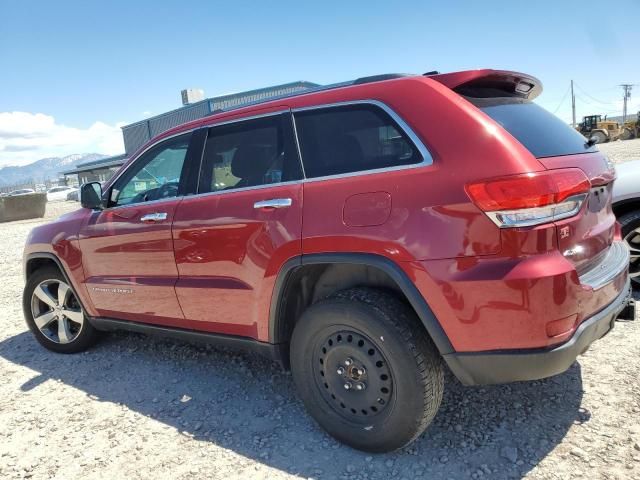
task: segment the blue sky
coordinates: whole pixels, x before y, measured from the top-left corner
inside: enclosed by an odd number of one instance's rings
[[[546,89],[538,102],[564,119],[570,121],[570,97],[566,94],[570,79],[577,81],[578,114],[620,112],[622,95],[619,83],[640,83],[638,52],[640,1],[634,0],[607,9],[597,1],[478,2],[384,1],[263,2],[165,1],[52,1],[0,0],[0,57],[3,67],[0,74],[0,165],[25,163],[47,156],[93,151],[116,154],[123,150],[118,126],[178,107],[182,87],[203,88],[208,97],[297,80],[329,83],[376,73],[442,71],[489,67],[527,72],[541,79]],[[631,112],[640,108],[640,84],[632,94]]]

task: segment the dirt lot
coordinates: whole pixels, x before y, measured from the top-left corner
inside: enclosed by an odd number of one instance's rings
[[[623,141],[617,141],[598,145],[599,149],[608,155],[611,160],[618,163],[630,160],[640,159],[640,139],[636,139]]]
[[[4,273],[4,288],[0,306],[0,478],[149,478],[158,479],[217,478],[351,478],[355,479],[420,478],[575,478],[640,479],[640,321],[619,323],[612,333],[596,344],[565,374],[543,381],[482,388],[463,388],[449,375],[442,409],[430,429],[411,448],[389,455],[367,455],[342,446],[323,433],[305,413],[295,394],[290,375],[260,358],[132,334],[111,334],[91,351],[75,356],[56,355],[42,349],[25,329],[20,303],[22,285],[21,250],[29,229],[45,220],[1,224],[0,267]],[[48,210],[48,220],[75,206],[61,202]]]

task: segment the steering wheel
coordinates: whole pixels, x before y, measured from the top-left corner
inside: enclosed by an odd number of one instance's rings
[[[175,197],[178,193],[178,189],[179,185],[178,182],[169,182],[162,185],[156,190],[155,195],[155,199],[159,199]]]

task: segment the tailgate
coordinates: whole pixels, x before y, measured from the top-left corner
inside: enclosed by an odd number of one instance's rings
[[[560,119],[522,95],[518,95],[514,89],[497,91],[495,83],[491,89],[476,79],[456,87],[457,91],[501,126],[528,150],[548,170],[578,168],[584,172],[591,184],[591,188],[578,214],[556,222],[556,235],[560,252],[575,265],[579,275],[601,260],[614,238],[616,221],[611,208],[611,194],[615,172],[605,156],[601,153],[580,134]],[[513,77],[505,77],[514,84]]]
[[[592,184],[589,195],[579,214],[573,217],[556,222],[557,234],[559,249],[565,257],[574,263],[579,274],[585,271],[600,261],[613,241],[615,233],[615,226],[616,220],[611,207],[612,190],[614,175],[604,155],[599,152],[592,153],[544,158],[538,160],[548,169],[575,167],[579,168],[585,172]]]

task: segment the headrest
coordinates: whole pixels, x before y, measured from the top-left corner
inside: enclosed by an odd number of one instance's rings
[[[234,176],[242,179],[261,178],[266,172],[270,166],[274,156],[270,153],[269,148],[258,145],[242,145],[237,148],[234,154],[231,164],[231,171]]]

